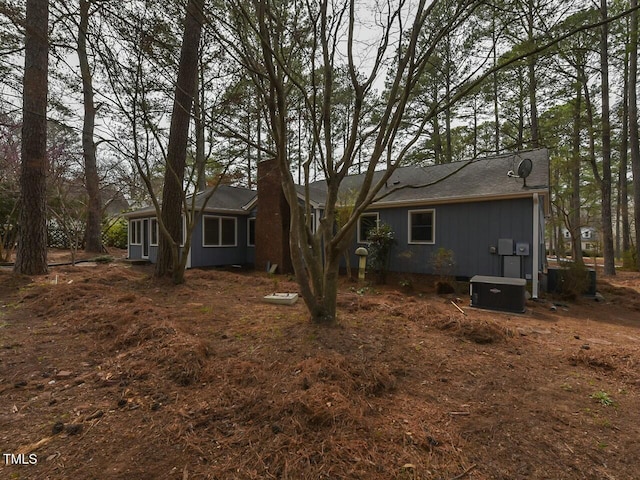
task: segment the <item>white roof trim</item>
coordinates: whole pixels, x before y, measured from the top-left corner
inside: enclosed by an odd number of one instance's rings
[[[532,196],[537,193],[546,195],[547,190],[533,189],[517,194],[487,195],[478,196],[480,195],[459,197],[455,197],[428,199],[423,199],[373,202],[367,209],[380,208],[413,207],[418,206],[424,206],[448,204],[480,202],[513,199],[534,197]]]

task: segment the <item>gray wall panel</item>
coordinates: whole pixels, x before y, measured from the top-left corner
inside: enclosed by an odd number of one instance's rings
[[[490,246],[497,246],[499,238],[511,238],[516,242],[528,242],[533,249],[533,204],[531,198],[498,201],[437,205],[437,206],[371,210],[379,213],[380,221],[391,226],[395,234],[397,242],[392,252],[393,256],[390,267],[391,271],[434,274],[431,258],[440,248],[453,250],[456,262],[455,275],[466,277],[477,275],[487,275],[498,276],[502,275],[501,256],[490,253]],[[408,245],[408,211],[421,209],[434,209],[436,218],[435,223],[435,244]],[[523,258],[523,274],[532,274],[532,255]],[[352,254],[352,266],[357,265],[357,257]],[[355,251],[356,246],[355,241],[351,248],[351,252]]]
[[[237,233],[237,246],[233,247],[202,247],[202,218],[197,222],[194,228],[191,256],[191,263],[192,267],[218,266],[236,264],[246,264],[247,249],[246,245],[247,241],[246,218],[245,215],[236,217]],[[229,215],[221,215],[211,214],[212,216],[233,217]]]

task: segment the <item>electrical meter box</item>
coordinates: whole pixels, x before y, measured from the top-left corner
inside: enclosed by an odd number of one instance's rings
[[[515,254],[519,256],[529,256],[529,244],[524,242],[518,242],[517,244],[516,242],[516,247]]]
[[[513,239],[499,239],[498,242],[498,254],[501,255],[513,255],[514,251]]]

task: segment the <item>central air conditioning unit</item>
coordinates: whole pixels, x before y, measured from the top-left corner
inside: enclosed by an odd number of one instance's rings
[[[526,292],[526,280],[521,278],[512,278],[477,275],[471,278],[470,283],[471,306],[479,308],[517,313],[521,313],[525,312]]]
[[[578,279],[572,279],[570,274],[567,268],[549,267],[547,274],[547,292],[559,294],[566,293],[570,293],[573,285],[579,284],[585,288],[580,294],[590,297],[596,297],[596,271],[592,269],[587,270],[585,273],[585,277],[582,282]]]

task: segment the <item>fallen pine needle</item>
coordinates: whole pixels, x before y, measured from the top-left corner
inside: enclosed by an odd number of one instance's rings
[[[478,465],[474,464],[472,465],[460,474],[456,476],[451,478],[450,480],[457,480],[461,479],[471,472],[473,469],[477,467],[477,466]]]
[[[42,446],[48,443],[53,437],[46,437],[32,444],[23,446],[19,448],[18,447],[17,453],[20,454],[28,454],[36,450]]]

